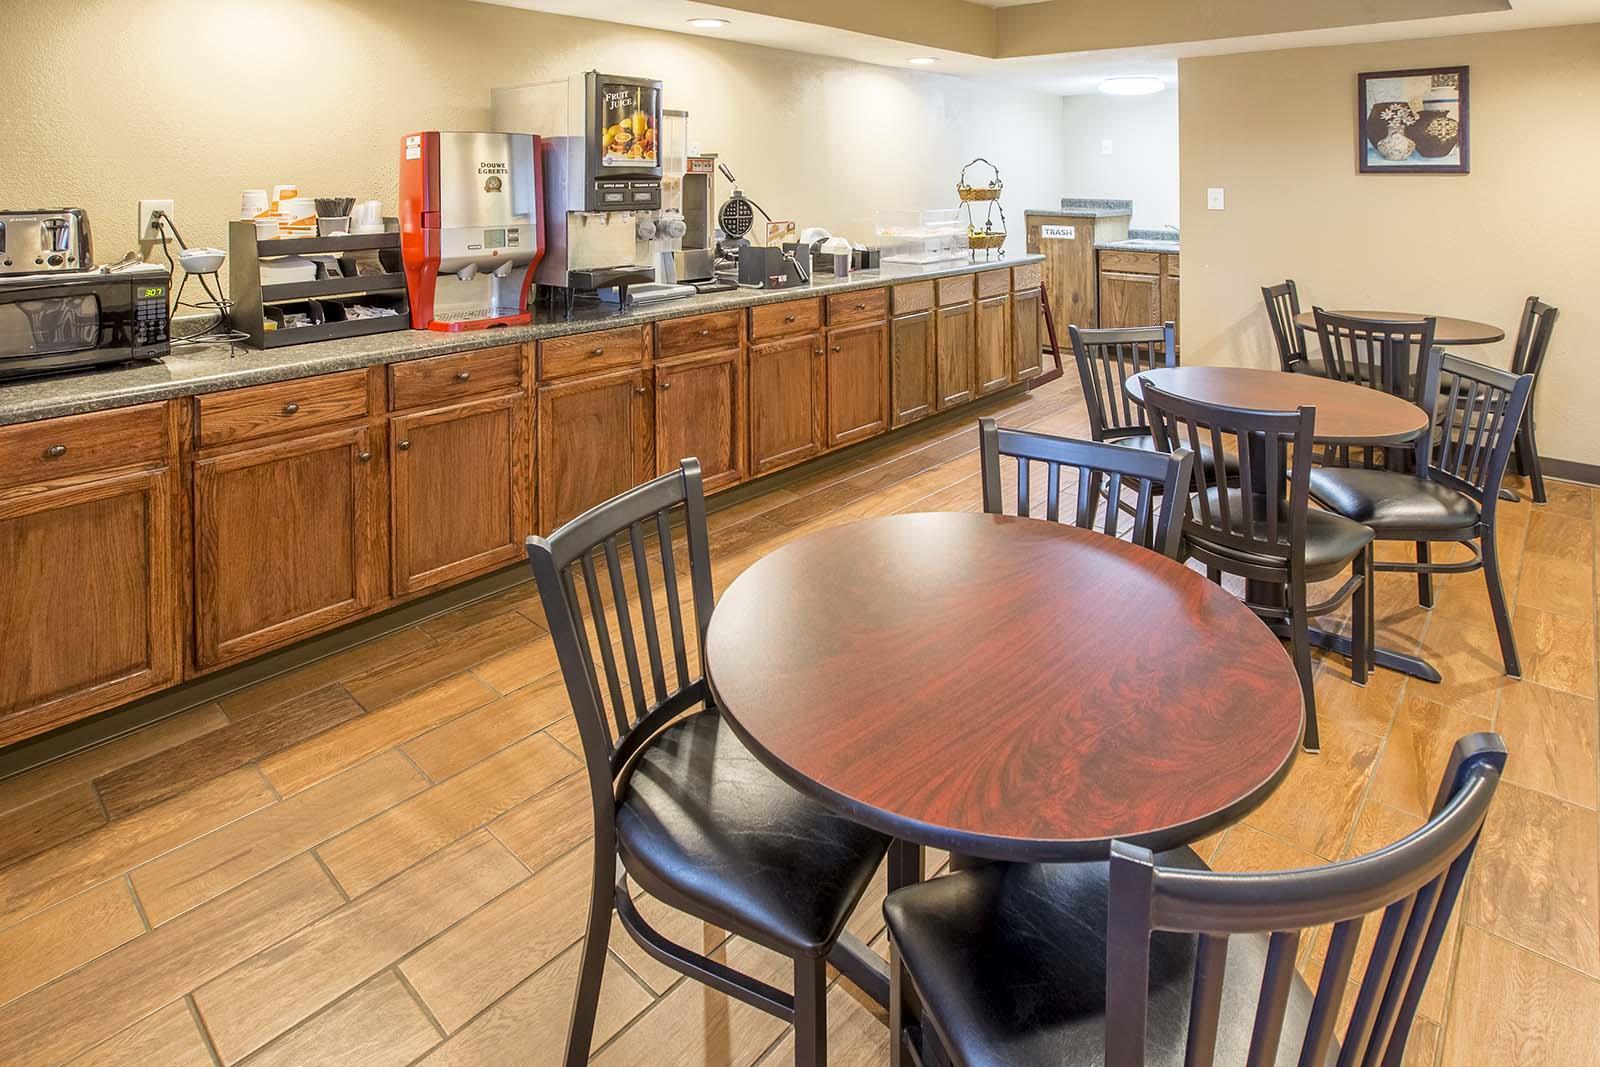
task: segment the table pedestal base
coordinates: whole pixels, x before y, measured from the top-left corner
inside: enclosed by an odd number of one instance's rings
[[[1392,670],[1432,683],[1438,683],[1443,679],[1438,670],[1422,658],[1390,649],[1375,647],[1372,654],[1371,665]],[[1246,603],[1276,607],[1284,602],[1284,589],[1271,583],[1248,581],[1246,585]],[[1311,645],[1338,653],[1348,658],[1352,649],[1351,638],[1308,625],[1308,635]],[[1277,636],[1286,640],[1290,639],[1290,624],[1284,619],[1262,619]]]

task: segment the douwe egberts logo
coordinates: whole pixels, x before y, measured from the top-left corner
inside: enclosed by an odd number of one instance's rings
[[[503,162],[479,162],[478,173],[485,176],[484,189],[485,193],[497,193],[502,191],[504,187],[504,181],[509,169],[507,164]]]

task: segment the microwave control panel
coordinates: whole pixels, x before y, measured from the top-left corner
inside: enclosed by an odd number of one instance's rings
[[[168,288],[166,284],[137,285],[134,292],[134,313],[132,325],[132,343],[136,349],[152,348],[167,349],[169,337]]]

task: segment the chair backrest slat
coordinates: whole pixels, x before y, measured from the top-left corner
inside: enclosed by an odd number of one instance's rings
[[[1296,283],[1291,279],[1279,285],[1262,288],[1263,299],[1267,308],[1269,323],[1280,361],[1280,368],[1286,372],[1291,372],[1306,361],[1302,330],[1295,325],[1294,320],[1301,310]]]
[[[611,711],[616,724],[618,738],[625,734],[631,724],[626,715],[621,688],[620,680],[606,617],[605,603],[601,594],[592,550],[584,552],[581,558],[581,570],[590,605],[590,611],[604,670]]]
[[[665,510],[656,516],[658,543],[661,551],[665,593],[668,607],[670,632],[673,642],[678,685],[680,689],[686,685],[690,675],[685,648],[685,638],[681,616],[681,609],[676,568],[673,553],[670,521]]]
[[[1046,475],[1046,520],[1070,521],[1081,529],[1093,529],[1102,498],[1107,511],[1101,527],[1109,536],[1120,537],[1122,510],[1132,513],[1131,540],[1175,559],[1178,551],[1183,494],[1193,464],[1188,451],[1164,452],[999,428],[994,418],[979,419],[981,480],[984,512],[1005,514],[1000,471],[1003,457],[1015,458],[1017,474],[1017,516],[1030,516],[1031,463],[1043,463]],[[1075,493],[1064,493],[1063,468],[1072,468],[1077,482]],[[1063,502],[1073,503],[1073,516],[1062,518]],[[1132,504],[1122,498],[1125,487],[1135,495]],[[1151,503],[1157,494],[1162,500],[1158,510]]]
[[[1088,413],[1091,437],[1097,441],[1149,434],[1140,406],[1132,400],[1125,387],[1128,380],[1140,371],[1178,365],[1175,324],[1168,321],[1164,326],[1120,329],[1081,329],[1074,325],[1068,329]]]
[[[1312,1006],[1298,1067],[1322,1067],[1332,1043],[1340,1009],[1343,1003],[1362,924],[1360,916],[1334,923],[1325,957],[1321,975]]]
[[[1385,908],[1341,1048],[1338,1067],[1353,1067],[1367,1062],[1366,1055],[1375,1032],[1379,1001],[1393,971],[1403,930],[1417,899],[1413,895],[1400,898]]]
[[[1276,1060],[1291,987],[1295,976],[1295,957],[1300,941],[1300,931],[1274,931],[1270,936],[1249,1050],[1246,1061],[1247,1067],[1270,1067]]]
[[[1334,314],[1316,306],[1314,312],[1327,375],[1331,378],[1363,385],[1414,401],[1419,400],[1415,378],[1420,376],[1425,356],[1433,346],[1436,322],[1433,317],[1416,320],[1386,320]]]
[[[653,687],[653,701],[660,702],[667,698],[668,692],[661,650],[652,588],[653,584],[649,574],[642,523],[637,521],[629,525],[629,543],[635,569],[635,579],[640,597],[640,608]]]
[[[1185,1060],[1186,1067],[1210,1067],[1214,1062],[1219,1029],[1228,944],[1227,936],[1201,933],[1198,937]]]

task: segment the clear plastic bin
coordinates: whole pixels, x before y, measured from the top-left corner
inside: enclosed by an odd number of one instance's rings
[[[874,230],[883,253],[883,261],[919,264],[942,262],[967,258],[965,231],[960,221],[960,207],[918,210],[896,209],[879,210],[875,215]]]

